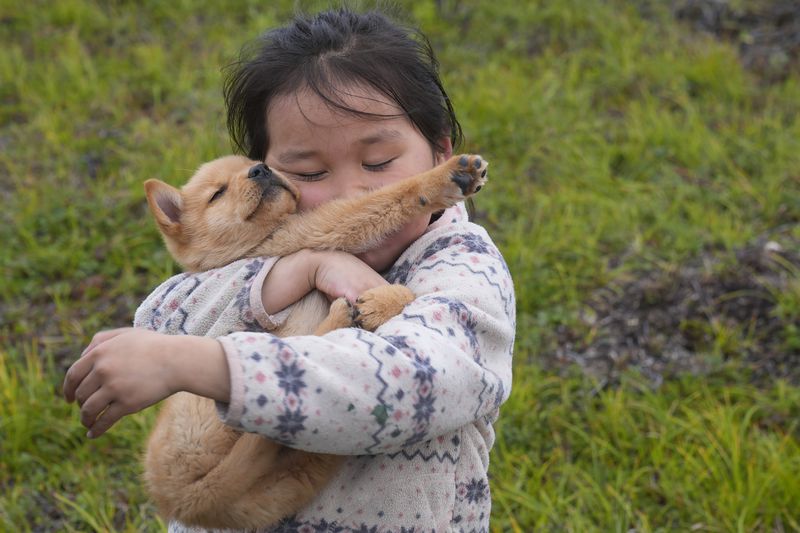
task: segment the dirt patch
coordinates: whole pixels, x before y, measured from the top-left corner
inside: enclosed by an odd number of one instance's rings
[[[561,368],[576,363],[604,384],[617,382],[623,370],[635,368],[657,385],[666,379],[685,373],[705,375],[727,361],[735,360],[750,371],[753,381],[762,382],[783,378],[800,385],[800,317],[796,306],[800,305],[800,240],[787,230],[778,235],[763,238],[733,253],[707,253],[694,261],[675,267],[662,267],[628,273],[612,284],[594,293],[583,310],[579,324],[557,328],[554,355],[546,364]]]
[[[695,29],[707,32],[738,45],[741,59],[746,68],[756,73],[763,79],[769,82],[778,82],[784,80],[791,72],[800,73],[800,3],[796,0],[763,0],[745,1],[723,0],[676,0],[673,4],[673,11],[676,18],[692,25]]]

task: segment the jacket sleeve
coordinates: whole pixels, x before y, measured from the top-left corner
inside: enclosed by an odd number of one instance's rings
[[[426,233],[404,254],[387,277],[389,281],[405,284],[419,296],[403,312],[373,333],[353,328],[336,330],[322,337],[306,336],[279,338],[267,333],[234,333],[219,339],[225,349],[231,371],[232,398],[230,404],[218,404],[219,413],[227,424],[246,431],[259,433],[285,444],[310,451],[351,455],[387,453],[440,436],[495,412],[509,394],[511,385],[511,364],[515,325],[514,287],[505,262],[483,229],[472,224],[459,224],[459,230],[448,229]]]
[[[242,259],[221,268],[203,272],[178,274],[167,280],[154,290],[137,309],[134,319],[134,326],[168,334],[208,336],[220,336],[235,331],[267,331],[276,327],[285,317],[284,311],[277,315],[267,315],[261,300],[261,288],[265,278],[277,259],[273,258]]]

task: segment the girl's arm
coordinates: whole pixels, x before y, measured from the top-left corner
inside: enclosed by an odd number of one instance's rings
[[[346,454],[389,453],[436,437],[478,420],[490,420],[510,392],[515,316],[513,286],[505,262],[483,230],[470,224],[455,224],[424,235],[389,273],[389,281],[405,284],[420,296],[399,316],[372,333],[351,328],[334,331],[322,337],[305,336],[282,339],[263,333],[235,333],[219,338],[228,358],[232,384],[230,404],[220,406],[225,422],[234,427],[261,434],[294,447],[319,452]]]
[[[353,301],[365,290],[387,283],[384,279],[359,259],[343,252],[304,250],[282,258],[257,258],[240,260],[221,268],[205,272],[179,274],[164,282],[146,298],[135,313],[134,326],[169,334],[180,335],[222,336],[234,331],[268,331],[277,327],[287,316],[282,311],[315,288],[327,294],[331,300],[343,296]]]
[[[332,300],[343,296],[353,303],[364,291],[388,283],[362,260],[350,254],[336,251],[321,251],[304,250],[279,259],[266,277],[261,289],[261,300],[267,314],[275,314],[299,300],[313,289],[319,290],[327,295]]]
[[[157,287],[142,303],[134,315],[134,326],[173,335],[221,336],[233,331],[264,331],[272,329],[278,325],[282,317],[271,316],[264,308],[261,302],[261,285],[278,260],[277,258],[252,258],[237,261],[218,269],[201,272],[177,274]]]
[[[68,402],[77,401],[81,409],[81,423],[90,430],[86,436],[93,438],[101,435],[123,416],[137,412],[164,399],[174,393],[185,391],[226,403],[230,395],[230,379],[226,357],[220,343],[213,338],[194,336],[171,336],[137,328],[121,328],[97,333],[79,359],[67,372],[63,388],[64,397]]]
[[[90,438],[101,435],[123,416],[136,412],[156,403],[176,392],[185,391],[226,403],[230,396],[230,377],[226,356],[219,342],[210,337],[197,336],[214,332],[227,333],[239,323],[245,326],[252,324],[249,294],[254,291],[264,293],[264,301],[274,305],[276,310],[292,303],[314,287],[326,290],[334,297],[352,294],[354,299],[364,290],[387,282],[364,263],[350,255],[336,252],[301,252],[274,262],[274,267],[265,259],[235,264],[215,271],[175,276],[160,286],[142,305],[135,315],[138,328],[121,328],[97,333],[79,359],[67,372],[63,389],[67,402],[77,401],[81,409],[81,421],[88,429]],[[258,271],[266,276],[261,290],[253,286]],[[148,324],[151,328],[172,333],[168,335],[145,329]],[[193,317],[186,308],[198,314],[203,311],[207,314]],[[251,329],[260,329],[256,324]]]

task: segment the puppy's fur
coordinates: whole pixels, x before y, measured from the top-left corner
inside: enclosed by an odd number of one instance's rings
[[[195,271],[219,267],[244,257],[288,255],[304,248],[358,253],[368,250],[416,216],[445,209],[478,191],[485,181],[486,163],[478,156],[456,156],[432,170],[353,199],[337,200],[302,214],[296,212],[299,192],[292,182],[262,164],[239,156],[227,156],[205,164],[180,191],[156,179],[145,182],[147,201],[171,254],[185,269]],[[145,480],[149,493],[162,516],[200,527],[246,529],[270,526],[307,504],[333,475],[343,457],[294,450],[258,435],[239,432],[221,423],[212,400],[180,392],[166,400],[148,442],[145,458]],[[365,292],[354,307],[341,298],[329,307],[326,298],[315,290],[295,305],[285,325],[274,333],[280,336],[314,333],[320,335],[337,328],[357,325],[373,331],[415,298],[405,286],[388,285]]]

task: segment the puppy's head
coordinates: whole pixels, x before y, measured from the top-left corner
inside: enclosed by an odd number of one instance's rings
[[[156,179],[147,180],[144,185],[148,204],[172,256],[187,270],[196,271],[219,267],[246,256],[248,252],[264,240],[296,210],[300,192],[288,179],[261,163],[241,156],[225,156],[202,165],[186,185],[180,190]]]

